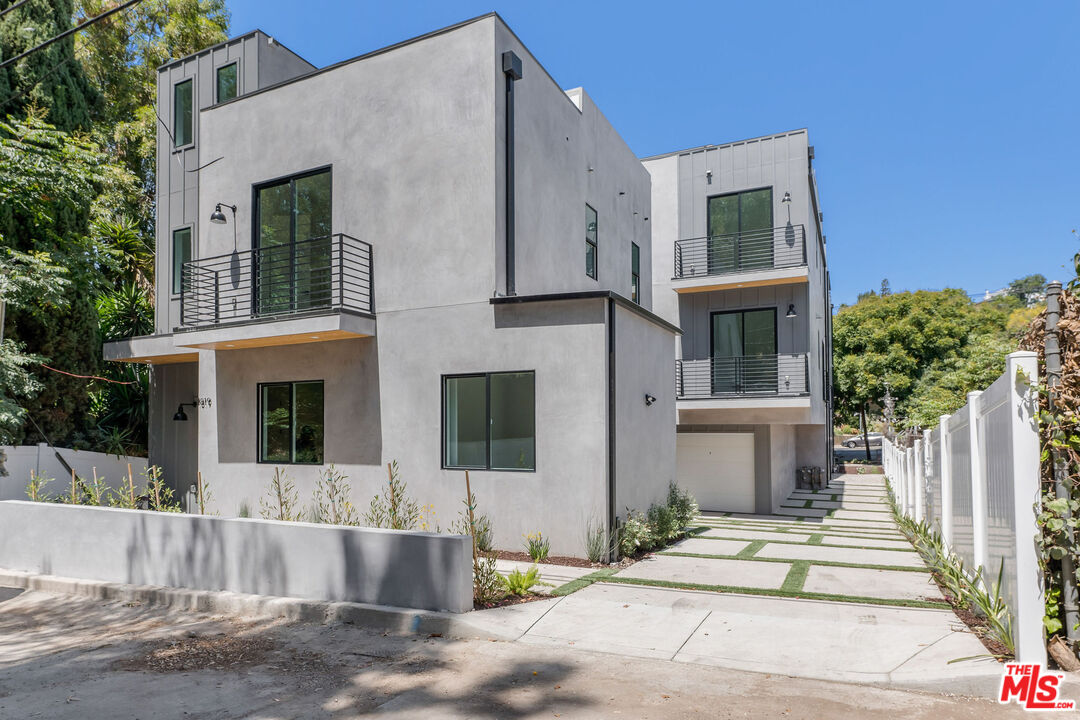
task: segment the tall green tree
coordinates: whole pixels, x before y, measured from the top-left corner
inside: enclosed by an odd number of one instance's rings
[[[23,115],[26,108],[32,105],[47,111],[50,123],[63,131],[90,130],[95,117],[103,107],[101,95],[90,82],[76,56],[74,38],[68,37],[30,55],[14,64],[0,70],[0,115]],[[74,14],[73,0],[31,0],[0,18],[0,58],[11,58],[71,28]],[[16,0],[0,0],[0,10],[10,7]]]
[[[1009,295],[1021,301],[1026,305],[1031,304],[1032,299],[1041,295],[1045,292],[1045,288],[1047,281],[1045,277],[1041,274],[1034,274],[1013,280],[1009,285],[1007,291]]]

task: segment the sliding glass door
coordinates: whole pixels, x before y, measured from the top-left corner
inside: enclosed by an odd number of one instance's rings
[[[708,198],[708,273],[714,274],[773,267],[773,242],[772,237],[773,209],[771,188],[756,190]]]
[[[256,189],[257,233],[255,255],[255,296],[258,316],[299,312],[327,307],[332,303],[331,176],[329,169],[293,177],[261,186]]]
[[[711,340],[712,394],[740,394],[744,393],[767,394],[778,392],[776,321],[776,308],[763,309],[727,312],[714,312],[711,316]]]

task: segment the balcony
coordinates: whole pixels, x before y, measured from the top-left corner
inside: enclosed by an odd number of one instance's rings
[[[722,289],[759,286],[808,281],[805,229],[803,225],[788,225],[781,227],[681,240],[675,242],[673,288],[678,292],[701,292]]]
[[[177,344],[189,347],[222,349],[268,346],[341,339],[374,335],[372,245],[342,233],[328,236],[190,261],[183,265],[181,283],[180,333]]]
[[[809,423],[811,408],[809,362],[808,353],[759,356],[725,357],[676,361],[676,403],[680,423],[700,424]]]

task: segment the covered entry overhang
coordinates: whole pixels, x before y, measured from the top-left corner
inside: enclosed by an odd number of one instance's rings
[[[198,353],[195,349],[176,346],[173,334],[161,334],[163,335],[142,336],[104,343],[103,348],[103,359],[107,361],[122,362],[132,362],[156,365],[183,363],[194,363],[198,361]]]
[[[179,331],[173,334],[176,346],[191,349],[206,349],[223,350],[279,346],[356,338],[373,337],[376,333],[376,321],[374,315],[344,311],[312,315],[290,315],[286,317],[251,320],[235,324],[202,326],[197,329]]]

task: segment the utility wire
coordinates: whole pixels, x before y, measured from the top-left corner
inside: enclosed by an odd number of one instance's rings
[[[20,0],[9,7],[0,11],[0,18],[1,18],[8,13],[16,9],[30,0]]]
[[[142,0],[128,0],[128,1],[114,8],[89,19],[82,23],[14,57],[0,63],[0,69],[12,64],[29,55],[71,35],[93,24],[125,9],[141,1]]]

